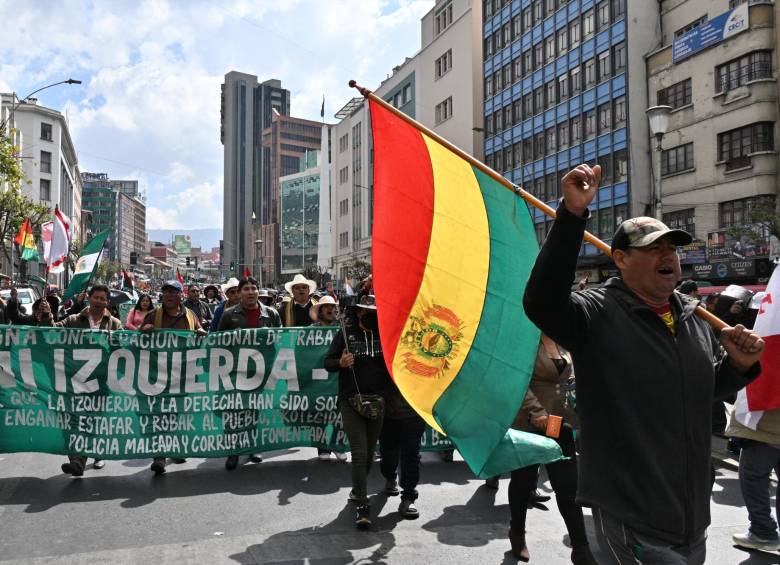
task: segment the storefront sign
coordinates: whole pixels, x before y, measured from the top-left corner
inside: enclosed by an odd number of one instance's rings
[[[732,10],[703,23],[676,39],[673,44],[673,63],[677,63],[689,57],[702,50],[714,45],[748,29],[749,25],[749,8],[748,3],[744,3]]]
[[[745,227],[738,234],[731,229],[713,231],[708,233],[707,244],[707,258],[711,262],[734,259],[749,259],[768,256],[770,250],[768,237],[761,237],[760,233],[753,233],[749,227]]]
[[[755,276],[755,260],[742,260],[740,261],[728,261],[693,265],[693,271],[697,279],[721,279],[741,277],[750,277]]]
[[[707,246],[705,241],[695,240],[691,244],[684,246],[678,248],[678,256],[679,254],[681,264],[702,264],[706,263],[706,254]]]

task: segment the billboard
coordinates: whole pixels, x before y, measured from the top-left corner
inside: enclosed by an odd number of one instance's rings
[[[768,256],[770,249],[769,238],[760,236],[760,228],[756,227],[753,233],[750,233],[750,225],[736,232],[732,229],[725,229],[708,232],[707,240],[707,251],[708,261],[713,262],[740,259],[749,259]]]
[[[744,3],[729,11],[701,24],[685,34],[675,39],[673,43],[673,63],[677,63],[709,47],[727,39],[749,28],[749,4]]]
[[[706,262],[707,256],[706,252],[707,248],[706,242],[698,240],[694,240],[691,244],[679,247],[678,248],[678,256],[679,254],[681,264],[702,264]]]
[[[174,235],[173,245],[174,249],[179,256],[190,256],[192,247],[191,236],[187,235]]]

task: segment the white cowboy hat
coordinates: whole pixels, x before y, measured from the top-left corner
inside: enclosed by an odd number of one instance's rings
[[[318,311],[320,306],[325,305],[330,305],[337,306],[337,304],[333,297],[329,295],[322,297],[322,298],[310,308],[310,316],[314,321],[318,321]]]
[[[236,287],[239,285],[239,281],[236,277],[231,277],[225,284],[221,285],[222,291],[225,295],[229,289]]]
[[[304,275],[300,274],[296,274],[293,280],[284,284],[285,288],[288,293],[292,294],[292,290],[293,286],[305,284],[309,286],[311,292],[316,291],[317,286],[315,281],[306,279]]]

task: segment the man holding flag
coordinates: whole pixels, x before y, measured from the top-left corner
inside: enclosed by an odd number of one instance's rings
[[[741,439],[739,470],[740,485],[748,513],[750,527],[746,533],[733,535],[734,544],[742,547],[767,551],[776,551],[780,549],[780,537],[776,520],[772,517],[769,492],[771,471],[780,471],[780,268],[776,268],[761,302],[753,329],[767,342],[761,358],[762,372],[756,380],[739,393],[726,435]]]
[[[598,288],[570,292],[589,212],[588,208],[598,190],[602,168],[583,164],[570,171],[562,180],[562,199],[550,232],[538,256],[526,288],[524,306],[529,318],[545,333],[572,353],[577,375],[577,406],[581,427],[577,502],[592,507],[597,530],[604,535],[599,541],[611,563],[704,564],[711,490],[710,409],[713,399],[738,390],[758,376],[764,342],[757,334],[740,325],[723,329],[717,341],[709,325],[694,313],[699,302],[673,291],[682,274],[676,247],[691,242],[689,233],[671,229],[655,218],[633,218],[622,223],[612,239],[612,257],[621,274]]]

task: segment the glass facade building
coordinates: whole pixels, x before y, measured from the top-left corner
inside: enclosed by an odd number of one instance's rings
[[[628,129],[626,0],[485,0],[483,6],[484,106],[485,162],[508,179],[555,207],[560,196],[560,180],[572,168],[583,162],[602,165],[602,179],[597,197],[592,204],[588,230],[603,239],[610,240],[618,223],[629,217],[629,164]],[[537,210],[532,210],[538,238],[543,240],[552,221]],[[598,253],[591,245],[584,245],[583,252],[588,255]]]
[[[300,158],[300,173],[280,178],[281,206],[280,231],[281,263],[281,274],[302,273],[305,268],[317,268],[317,260],[319,228],[320,180],[320,170],[317,160],[318,152],[313,151]]]

